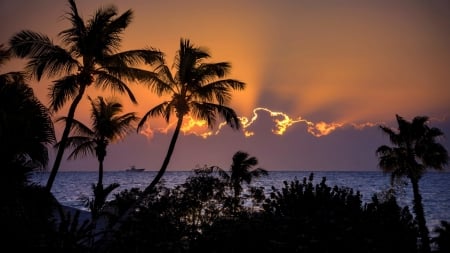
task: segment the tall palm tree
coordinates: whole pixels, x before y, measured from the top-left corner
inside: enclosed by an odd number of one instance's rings
[[[232,162],[230,169],[230,174],[222,174],[224,178],[228,181],[233,189],[235,199],[239,197],[242,191],[242,183],[244,182],[250,184],[253,179],[262,176],[268,175],[268,172],[264,169],[261,168],[251,169],[259,163],[256,157],[251,156],[247,153],[242,151],[238,151],[233,155]]]
[[[391,173],[392,180],[404,177],[406,177],[411,181],[413,192],[413,209],[415,213],[421,237],[422,250],[425,252],[430,252],[429,233],[426,223],[421,195],[419,189],[419,181],[428,168],[439,170],[443,170],[448,162],[448,153],[444,146],[437,142],[437,138],[443,135],[442,131],[437,128],[428,126],[427,123],[429,119],[425,116],[417,116],[410,122],[396,114],[396,118],[398,125],[398,129],[394,130],[386,126],[380,126],[381,130],[388,135],[393,146],[382,145],[376,151],[379,161],[379,167],[385,172]]]
[[[129,133],[134,130],[133,123],[138,121],[139,119],[134,112],[119,115],[123,110],[122,104],[113,98],[105,100],[103,97],[99,96],[94,100],[89,97],[88,98],[91,104],[91,112],[92,128],[90,128],[81,122],[75,119],[73,120],[72,129],[75,135],[67,137],[66,148],[70,147],[74,148],[68,158],[71,159],[76,159],[79,155],[84,156],[90,154],[95,155],[99,162],[97,187],[103,186],[103,178],[104,168],[103,163],[107,153],[107,146],[111,143],[119,140],[123,138]],[[57,120],[60,121],[67,121],[67,117],[63,117]],[[61,141],[57,145],[61,145]]]
[[[55,142],[55,137],[53,125],[49,111],[39,100],[35,95],[33,91],[25,81],[25,75],[21,72],[11,72],[0,74],[0,165],[5,181],[1,185],[12,183],[26,183],[27,173],[35,169],[44,168],[48,165],[48,150],[47,145],[51,144]],[[5,63],[11,56],[8,50],[2,45],[0,45],[0,65]]]
[[[118,231],[123,223],[135,210],[145,196],[153,190],[164,174],[168,166],[185,116],[190,115],[197,119],[206,121],[209,127],[214,127],[217,113],[220,117],[225,118],[226,123],[234,129],[240,129],[240,122],[234,110],[226,105],[231,99],[231,90],[241,90],[245,88],[245,83],[232,79],[223,79],[229,72],[232,66],[227,62],[209,63],[203,62],[210,57],[206,49],[194,46],[189,40],[180,39],[180,47],[176,54],[173,66],[176,74],[172,74],[169,67],[164,63],[157,67],[155,71],[157,75],[147,82],[152,91],[161,96],[166,94],[171,96],[170,100],[165,101],[149,110],[142,118],[138,125],[137,131],[139,131],[150,117],[162,116],[168,123],[174,112],[177,120],[176,126],[166,155],[162,165],[156,176],[152,181],[144,190],[137,200],[123,213],[112,228],[111,231]],[[101,248],[108,247],[109,243],[112,239],[112,233],[106,235],[95,243]]]
[[[149,82],[150,88],[159,95],[169,94],[171,96],[170,100],[165,101],[149,110],[138,124],[138,132],[150,117],[162,116],[168,123],[173,113],[177,120],[176,125],[166,156],[161,167],[156,176],[149,186],[143,191],[148,194],[159,181],[165,172],[168,166],[171,157],[185,116],[190,115],[199,120],[205,120],[210,128],[214,127],[217,114],[221,117],[234,129],[239,129],[240,122],[234,110],[226,105],[231,99],[231,90],[241,90],[245,88],[245,83],[234,79],[223,79],[229,72],[232,66],[227,62],[209,63],[205,63],[204,60],[209,58],[210,54],[204,49],[193,45],[189,40],[181,39],[179,48],[174,61],[175,74],[173,76],[168,67],[162,63],[156,70],[158,77],[153,79]]]
[[[133,93],[124,81],[135,81],[149,79],[154,73],[133,67],[141,63],[152,64],[162,61],[162,53],[151,48],[139,50],[134,50],[119,52],[123,32],[132,21],[133,13],[131,9],[118,16],[116,6],[111,6],[98,9],[91,18],[86,21],[80,16],[74,0],[68,0],[71,9],[66,16],[72,26],[58,34],[62,40],[63,46],[59,46],[53,43],[49,37],[40,33],[27,30],[19,32],[10,39],[10,47],[16,56],[24,58],[29,57],[27,69],[39,82],[45,73],[49,78],[61,77],[54,81],[49,93],[51,109],[58,112],[67,102],[71,101],[67,116],[66,124],[62,135],[59,148],[46,187],[50,191],[59,168],[78,104],[83,97],[87,88],[93,85],[98,88],[109,89],[129,96],[132,102],[137,103]]]

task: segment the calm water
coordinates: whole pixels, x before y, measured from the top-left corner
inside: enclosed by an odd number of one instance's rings
[[[439,224],[440,220],[450,221],[450,172],[441,173],[435,172],[429,172],[420,180],[420,189],[423,199],[428,227],[433,228]],[[370,202],[373,194],[381,192],[389,188],[390,177],[380,172],[314,172],[314,184],[320,183],[322,178],[326,177],[328,186],[334,186],[349,187],[356,191],[360,191],[363,197],[363,201]],[[84,196],[91,197],[92,195],[91,185],[97,181],[97,172],[59,172],[54,183],[52,191],[54,195],[62,204],[86,210],[80,197]],[[104,184],[119,183],[120,187],[116,189],[110,197],[123,190],[135,187],[142,189],[148,185],[157,173],[148,171],[139,173],[129,172],[105,172],[104,177]],[[292,181],[296,179],[302,180],[305,177],[309,176],[310,172],[299,171],[295,172],[277,172],[271,171],[267,177],[257,179],[251,184],[257,186],[263,186],[268,194],[273,186],[280,190],[283,186],[283,181]],[[171,187],[183,183],[188,176],[193,175],[192,172],[167,172],[163,177],[166,186]],[[399,204],[403,206],[408,205],[412,211],[412,191],[409,183],[400,194],[398,197]],[[32,180],[39,184],[45,185],[49,174],[48,172],[38,172],[33,175]]]

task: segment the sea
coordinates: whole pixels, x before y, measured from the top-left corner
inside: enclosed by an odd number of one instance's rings
[[[373,195],[385,192],[390,188],[390,175],[375,171],[306,171],[269,171],[269,175],[252,180],[251,186],[264,187],[265,194],[271,194],[273,188],[281,190],[284,185],[284,181],[290,182],[296,179],[301,180],[309,177],[313,173],[314,178],[313,183],[318,185],[325,176],[327,185],[331,187],[336,186],[350,188],[361,193],[363,202],[370,203]],[[428,172],[420,180],[419,184],[424,206],[427,224],[431,232],[443,220],[450,222],[450,172]],[[97,182],[98,172],[85,172],[74,171],[70,172],[58,172],[52,188],[52,193],[59,202],[64,205],[88,211],[82,199],[88,197],[92,197],[92,184]],[[115,194],[126,189],[136,188],[143,189],[151,182],[156,175],[155,171],[134,172],[118,171],[105,171],[104,176],[104,185],[118,182],[120,186],[110,194],[109,200],[113,199]],[[190,176],[194,175],[193,171],[167,171],[162,178],[164,186],[171,188],[181,184]],[[397,199],[400,206],[408,206],[412,212],[412,187],[406,180],[401,187],[397,187]],[[50,172],[34,172],[30,178],[35,184],[45,185]]]

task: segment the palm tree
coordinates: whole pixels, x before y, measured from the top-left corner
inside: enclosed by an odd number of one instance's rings
[[[264,169],[261,168],[251,169],[259,163],[256,157],[251,156],[247,153],[242,151],[238,151],[233,155],[232,162],[230,169],[230,175],[222,173],[223,177],[229,182],[233,190],[235,199],[239,197],[242,191],[242,183],[244,182],[250,184],[253,179],[259,177],[268,175],[268,172]]]
[[[99,162],[97,187],[103,186],[103,176],[104,168],[103,163],[107,153],[107,146],[111,143],[122,139],[129,133],[134,130],[132,123],[137,122],[139,119],[134,112],[118,115],[123,111],[123,107],[120,102],[112,98],[108,100],[100,96],[99,95],[95,101],[89,97],[88,98],[91,104],[91,110],[92,128],[90,128],[81,122],[75,119],[73,121],[72,130],[76,135],[68,137],[66,144],[66,148],[70,147],[74,148],[68,158],[71,159],[76,159],[79,155],[84,156],[88,154],[92,154],[96,156]],[[60,121],[67,121],[67,117],[63,117],[57,120]],[[61,145],[60,141],[57,146]]]
[[[239,129],[240,122],[234,110],[226,105],[231,99],[231,90],[241,90],[245,88],[245,83],[232,79],[222,79],[230,70],[231,66],[228,62],[208,63],[203,61],[211,56],[204,48],[196,47],[188,40],[180,39],[180,47],[174,61],[175,75],[172,74],[167,66],[163,64],[159,66],[156,70],[158,77],[149,82],[150,87],[159,95],[170,94],[172,99],[163,102],[149,110],[138,124],[138,132],[150,117],[161,116],[168,122],[174,112],[177,120],[176,126],[165,158],[161,167],[156,176],[149,186],[144,190],[144,194],[150,192],[159,181],[165,172],[168,166],[171,157],[185,116],[190,115],[199,120],[205,120],[210,128],[214,127],[216,120],[216,113],[220,116],[234,129]]]
[[[48,150],[47,145],[54,143],[55,137],[53,125],[49,111],[39,100],[35,95],[33,91],[25,81],[25,75],[21,72],[11,72],[0,74],[0,166],[2,170],[4,182],[0,185],[15,183],[22,184],[27,182],[27,173],[35,169],[44,168],[48,165]],[[8,50],[2,45],[0,45],[0,65],[5,63],[11,56]]]
[[[136,122],[139,120],[134,113],[127,113],[119,115],[123,110],[123,106],[116,100],[112,98],[107,100],[100,96],[95,100],[88,98],[91,103],[91,109],[92,129],[76,119],[73,119],[72,130],[76,135],[68,137],[66,144],[66,148],[70,147],[74,148],[68,158],[75,159],[79,156],[84,156],[91,153],[97,157],[99,164],[97,185],[93,185],[94,199],[92,200],[86,199],[87,204],[91,209],[93,218],[97,218],[106,201],[107,196],[116,188],[120,185],[115,183],[103,188],[103,180],[104,168],[103,163],[107,153],[107,146],[111,143],[122,139],[129,133],[134,130],[132,123]],[[66,121],[68,117],[62,117],[57,121]],[[61,143],[56,144],[60,145]]]
[[[123,80],[134,81],[149,79],[154,73],[133,67],[141,63],[152,64],[162,61],[162,53],[151,48],[118,52],[124,30],[132,20],[133,13],[130,9],[118,16],[117,10],[115,6],[99,8],[89,20],[84,21],[79,14],[74,0],[69,0],[70,10],[66,16],[72,26],[58,34],[62,38],[63,46],[55,45],[50,38],[43,34],[27,30],[19,32],[10,39],[10,47],[15,55],[22,58],[30,57],[26,68],[39,82],[45,73],[49,78],[61,77],[54,81],[49,93],[51,110],[57,111],[63,107],[68,101],[72,101],[68,110],[66,124],[61,139],[59,148],[46,187],[50,191],[59,168],[78,104],[83,97],[87,88],[92,85],[98,88],[109,89],[123,94],[127,94],[133,103],[137,102],[131,90]]]
[[[413,208],[419,228],[419,232],[421,237],[422,249],[425,252],[430,252],[429,233],[426,223],[421,195],[419,189],[419,181],[428,168],[439,170],[443,170],[448,162],[448,153],[444,146],[435,140],[443,134],[441,130],[427,125],[428,117],[424,116],[417,116],[410,122],[396,114],[398,126],[397,132],[386,126],[380,126],[381,130],[389,136],[391,142],[394,146],[392,147],[385,145],[380,146],[376,151],[379,161],[379,167],[385,172],[391,173],[392,180],[404,177],[406,177],[411,181],[413,192]]]

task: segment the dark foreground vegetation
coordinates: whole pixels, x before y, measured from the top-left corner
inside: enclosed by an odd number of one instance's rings
[[[79,222],[76,213],[64,213],[55,199],[43,188],[30,184],[2,190],[1,226],[3,230],[2,245],[19,251],[56,252],[119,252],[420,252],[418,227],[408,207],[399,206],[393,193],[374,194],[371,203],[363,203],[361,195],[350,188],[327,185],[326,178],[317,181],[312,173],[307,179],[286,181],[281,189],[270,189],[267,198],[262,189],[249,186],[245,188],[240,196],[236,197],[230,183],[212,167],[195,169],[195,174],[186,179],[185,183],[172,189],[160,185],[152,194],[148,195],[133,215],[123,223],[120,230],[113,232],[107,225],[105,231],[96,229],[94,222]],[[112,225],[118,218],[134,201],[141,191],[137,189],[129,189],[116,194],[114,200],[105,204],[99,214]],[[431,239],[434,252],[448,252],[450,239],[449,224],[443,221],[441,226],[436,228],[436,237]],[[95,244],[94,237],[96,232],[103,233],[111,230],[111,240]]]

